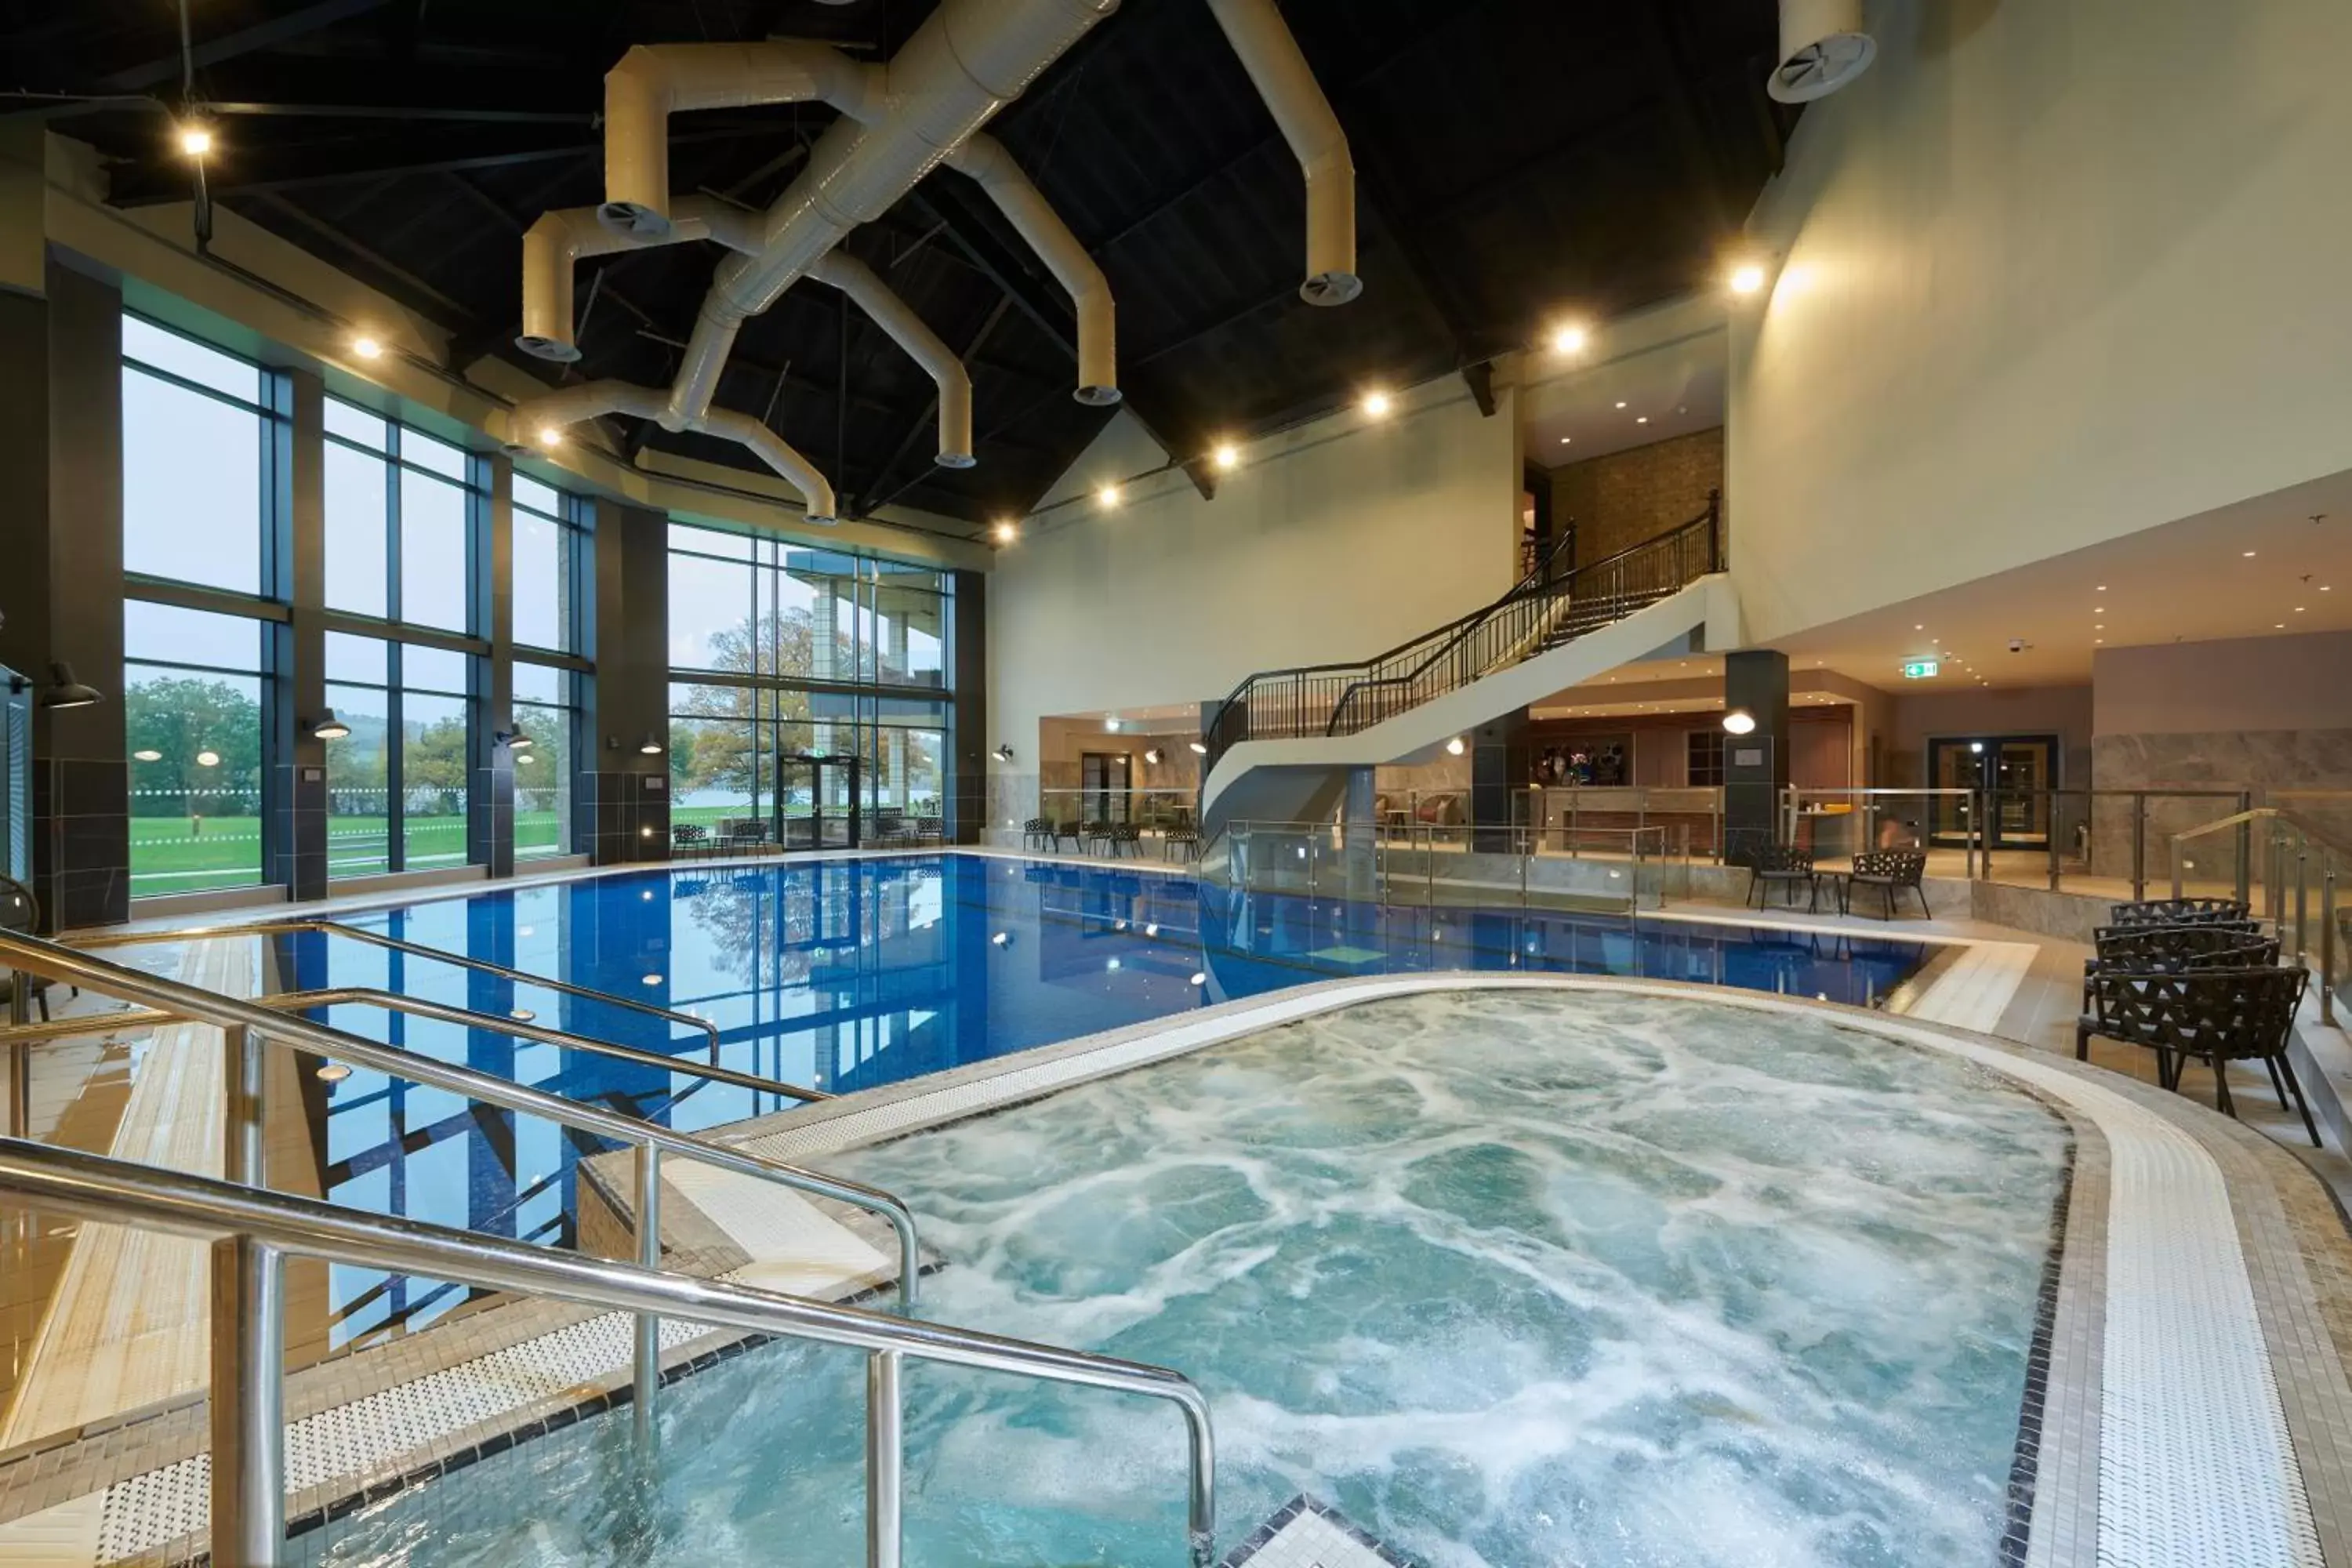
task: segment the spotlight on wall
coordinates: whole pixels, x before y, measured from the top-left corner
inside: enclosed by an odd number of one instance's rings
[[[541,426],[537,432],[538,444],[544,448],[552,448],[561,445],[564,438],[563,430],[554,426],[547,425]]]
[[[509,752],[520,752],[529,751],[535,743],[531,737],[519,731],[498,731],[493,735],[494,744],[505,746]]]
[[[1213,450],[1212,458],[1214,467],[1221,471],[1231,471],[1237,467],[1239,457],[1237,448],[1232,443],[1221,443]]]
[[[662,754],[665,749],[663,742],[657,735],[648,731],[640,740],[637,748],[640,754],[650,756]]]
[[[1727,285],[1732,294],[1743,296],[1754,295],[1762,289],[1766,280],[1766,273],[1762,265],[1753,262],[1744,262],[1734,266],[1727,277]]]
[[[384,351],[380,341],[371,335],[362,334],[353,338],[351,344],[352,352],[359,358],[372,361],[380,358]]]
[[[1364,413],[1375,418],[1385,416],[1391,409],[1391,396],[1383,390],[1372,390],[1363,395],[1360,405]]]
[[[322,710],[320,715],[304,727],[308,738],[323,741],[347,738],[352,732],[349,725],[341,721],[332,709]]]
[[[99,690],[76,681],[69,665],[57,660],[50,665],[51,679],[47,686],[41,689],[37,700],[38,706],[46,710],[58,710],[95,705],[103,700]],[[16,675],[10,678],[10,692],[19,694],[32,688],[33,683],[25,676]]]
[[[1586,347],[1590,339],[1586,329],[1580,325],[1568,324],[1557,328],[1551,336],[1550,346],[1555,353],[1564,355],[1570,355],[1581,353]]]
[[[1122,487],[1116,483],[1107,483],[1097,488],[1096,494],[1098,503],[1105,509],[1116,508],[1120,504],[1123,495]]]
[[[1010,545],[1017,540],[1018,534],[1017,525],[1010,520],[1001,520],[993,525],[992,535],[996,542],[1001,545]]]
[[[1753,732],[1757,727],[1757,720],[1750,710],[1741,708],[1728,710],[1724,715],[1721,721],[1724,731],[1734,735],[1744,735]]]
[[[1464,739],[1458,735],[1449,739],[1445,743],[1445,749],[1449,754],[1458,756],[1463,755],[1466,748]]]
[[[1163,759],[1163,752],[1158,747],[1150,747],[1144,752],[1144,759],[1148,764],[1156,765],[1160,764]]]
[[[1011,763],[1014,758],[1014,750],[1009,743],[1001,743],[993,749],[992,756],[1001,763]]]
[[[215,138],[211,129],[201,121],[191,121],[181,123],[176,132],[176,142],[179,150],[184,155],[193,158],[204,158],[214,150]]]
[[[1189,749],[1195,754],[1205,756],[1209,749],[1203,741],[1197,739],[1187,742]]]
[[[133,760],[143,763],[161,762],[163,754],[160,751],[150,749],[142,749],[132,752]]]
[[[1107,719],[1105,726],[1107,731],[1112,732],[1117,732],[1120,730],[1121,721],[1114,717]]]
[[[197,752],[194,760],[199,766],[210,768],[219,765],[221,759],[217,752],[207,748]]]

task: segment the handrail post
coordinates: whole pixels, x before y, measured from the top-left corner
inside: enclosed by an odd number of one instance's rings
[[[283,1558],[285,1533],[285,1474],[283,1429],[284,1254],[248,1237],[234,1235],[214,1243],[211,1249],[210,1454],[211,1560],[218,1568],[270,1568]]]
[[[2235,897],[2242,905],[2251,908],[2251,879],[2252,821],[2240,823],[2235,832],[2236,869],[2235,874]],[[2242,815],[2252,811],[2252,791],[2241,791],[2237,798],[2237,812]]]
[[[263,1100],[266,1066],[263,1042],[257,1031],[248,1027],[224,1028],[226,1096],[223,1157],[224,1179],[249,1186],[267,1187],[263,1130]]]
[[[868,1568],[901,1568],[903,1474],[903,1412],[900,1354],[893,1351],[870,1352],[867,1361],[866,1415],[866,1523]]]
[[[7,1132],[12,1138],[29,1139],[30,1049],[26,1041],[16,1039],[9,1044],[6,1065],[8,1102]],[[29,973],[20,970],[10,971],[9,1024],[13,1026],[30,1023]]]
[[[2308,841],[2298,837],[2294,854],[2294,886],[2295,952],[2298,963],[2307,966],[2309,954],[2308,928],[2308,879],[2307,876]]]
[[[635,1434],[642,1449],[649,1454],[655,1435],[654,1405],[660,1376],[658,1316],[642,1311],[635,1318],[633,1360],[633,1419]],[[638,1144],[635,1154],[635,1238],[638,1263],[650,1269],[660,1268],[659,1220],[659,1148],[649,1142]]]
[[[2059,892],[2061,885],[2061,860],[2058,825],[2059,794],[2054,788],[2048,792],[2048,804],[2045,817],[2045,832],[2048,841],[2048,889],[2053,892]]]
[[[2336,868],[2335,852],[2323,846],[2322,852],[2320,965],[2320,1015],[2322,1023],[2332,1026],[2336,1023],[2335,996],[2336,914]]]
[[[2147,799],[2146,791],[2133,791],[2131,796],[2131,846],[2133,900],[2141,902],[2146,897],[2146,848]],[[2177,876],[2175,896],[2179,896]]]

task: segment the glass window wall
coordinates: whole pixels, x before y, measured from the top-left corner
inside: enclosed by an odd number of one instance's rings
[[[133,600],[125,605],[124,724],[131,762],[131,874],[133,897],[259,883],[262,873],[265,673],[263,627],[257,620]]]

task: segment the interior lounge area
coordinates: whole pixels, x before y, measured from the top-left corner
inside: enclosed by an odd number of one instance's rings
[[[90,1],[0,18],[0,1568],[2352,1568],[2352,9],[2338,0],[1391,0]]]

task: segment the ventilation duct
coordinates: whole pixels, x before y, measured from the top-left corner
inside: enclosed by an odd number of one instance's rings
[[[1861,0],[1780,0],[1780,61],[1767,82],[1769,98],[1781,102],[1801,103],[1821,99],[1850,83],[1868,67],[1875,56],[1875,40],[1862,28]]]
[[[932,377],[938,388],[939,444],[934,461],[942,468],[972,468],[971,385],[967,370],[951,350],[866,265],[837,249],[817,259],[809,275],[843,291]]]
[[[1071,298],[1077,321],[1077,386],[1073,396],[1081,404],[1101,406],[1118,403],[1122,396],[1117,385],[1114,302],[1102,270],[1002,144],[985,133],[976,133],[949,157],[950,166],[976,181],[1013,227],[1023,237]]]
[[[607,81],[606,198],[598,217],[645,244],[672,237],[677,227],[667,189],[667,121],[672,111],[724,105],[823,100],[842,112],[812,148],[802,174],[764,214],[747,218],[757,239],[719,266],[673,384],[667,393],[603,380],[553,393],[515,410],[517,437],[613,412],[654,419],[669,430],[698,430],[742,441],[803,492],[813,521],[834,521],[835,500],[822,475],[758,421],[712,409],[712,400],[739,329],[830,254],[850,229],[879,216],[1118,5],[1118,0],[944,0],[885,68],[866,68],[819,44],[633,47]],[[568,347],[570,331],[551,304],[559,290],[549,282],[532,335]],[[550,274],[576,225],[563,224],[535,253],[541,274]],[[711,212],[677,203],[677,218],[703,221],[719,239]],[[967,436],[943,441],[945,458],[971,457]],[[937,338],[899,339],[920,360]],[[943,438],[951,392],[942,379]],[[1104,367],[1108,378],[1108,333],[1099,331]]]
[[[516,344],[537,358],[569,363],[581,357],[574,337],[574,278],[578,258],[643,247],[648,245],[712,239],[735,251],[756,248],[760,238],[756,216],[709,197],[682,198],[673,205],[666,236],[657,241],[611,228],[599,222],[599,209],[579,208],[547,212],[526,232],[523,241],[523,327]]]
[[[1357,273],[1354,174],[1345,134],[1273,0],[1208,0],[1211,10],[1303,169],[1307,194],[1307,276],[1299,293],[1309,305],[1339,305],[1358,298],[1362,285]]]

